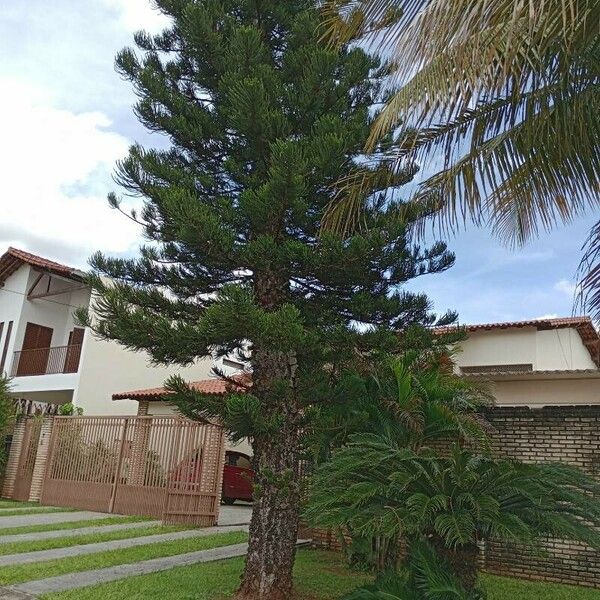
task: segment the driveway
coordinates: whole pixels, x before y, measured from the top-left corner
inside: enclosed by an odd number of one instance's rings
[[[249,524],[252,511],[252,504],[244,503],[240,502],[229,506],[223,504],[220,508],[218,523],[219,526]]]

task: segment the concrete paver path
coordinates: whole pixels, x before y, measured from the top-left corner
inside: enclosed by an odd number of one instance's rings
[[[242,556],[246,554],[248,545],[244,543],[166,557],[151,559],[131,564],[126,564],[94,570],[62,575],[39,580],[26,582],[13,586],[11,590],[28,594],[45,594],[80,588],[136,576],[167,570],[171,568],[221,560]],[[298,545],[306,545],[310,540],[298,540]]]
[[[0,535],[0,544],[19,542],[35,541],[49,539],[80,536],[140,528],[157,526],[161,525],[161,521],[140,521],[138,522],[128,522],[121,524],[88,526],[72,529],[54,530],[42,532],[36,532],[6,535]]]
[[[26,514],[15,516],[0,516],[0,529],[5,528],[50,524],[106,518],[112,516],[105,513],[86,511],[76,511],[74,512],[54,512],[48,513]]]
[[[224,505],[220,507],[218,523],[219,526],[230,525],[249,524],[250,522],[252,511],[252,504],[236,504],[231,506]]]
[[[0,567],[59,559],[133,547],[197,537],[201,537],[233,531],[239,531],[248,530],[246,525],[227,527],[218,527],[188,530],[130,538],[108,541],[37,551],[0,556]]]
[[[35,597],[25,593],[9,588],[4,587],[0,587],[0,600],[35,600]]]
[[[198,563],[209,562],[246,555],[248,545],[245,543],[166,557],[152,559],[131,564],[126,564],[100,569],[62,575],[15,585],[11,589],[33,595],[53,593],[117,580],[133,576],[147,574],[167,570],[175,567],[192,565]]]

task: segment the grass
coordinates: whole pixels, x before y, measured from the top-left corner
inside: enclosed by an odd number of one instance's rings
[[[0,556],[5,555],[37,551],[67,547],[78,545],[89,544],[114,540],[128,539],[158,534],[162,534],[187,529],[186,527],[153,525],[152,526],[120,530],[117,531],[66,537],[29,541],[15,542],[0,544]]]
[[[230,597],[238,585],[243,563],[243,558],[229,560],[177,568],[149,575],[144,575],[92,587],[41,596],[43,600],[129,600],[134,598],[148,600],[214,600]],[[340,553],[303,550],[298,553],[295,569],[296,588],[303,598],[314,600],[337,600],[340,596],[365,582],[367,578],[364,574],[349,571],[344,567]]]
[[[92,526],[98,526],[120,524],[152,520],[152,518],[136,516],[113,516],[92,520],[85,520],[70,522],[45,524],[43,525],[35,525],[14,527],[0,528],[0,535],[9,535],[25,533],[31,533],[51,531],[77,529]]]
[[[30,510],[24,511],[17,508],[13,510],[7,509],[0,510],[0,517],[19,516],[50,513],[74,512],[79,509],[39,506],[35,506]]]
[[[39,506],[39,504],[35,502],[25,502],[6,499],[0,499],[0,509],[15,508],[27,508]]]
[[[600,600],[600,590],[587,588],[541,582],[526,581],[486,575],[483,579],[485,586],[488,591],[488,600]]]
[[[239,582],[239,578],[243,565],[243,558],[176,568],[149,575],[145,575],[76,590],[43,595],[41,600],[128,600],[132,599],[159,600],[223,600],[232,596]],[[337,600],[343,595],[368,580],[366,575],[348,570],[343,564],[340,554],[322,551],[302,550],[298,554],[295,569],[295,584],[298,595],[302,600]],[[600,600],[600,591],[569,586],[516,580],[486,575],[484,581],[489,593],[488,600]]]
[[[109,551],[57,560],[53,560],[5,567],[0,568],[0,585],[4,585],[45,578],[75,572],[101,568],[179,554],[244,542],[247,538],[247,534],[243,532],[230,532],[223,534],[217,534],[200,538],[190,538],[168,542],[151,544],[118,550]]]

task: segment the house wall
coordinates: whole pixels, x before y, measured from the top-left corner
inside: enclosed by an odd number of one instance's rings
[[[25,295],[27,291],[27,284],[29,277],[30,267],[26,266],[19,269],[5,280],[4,285],[0,287],[0,322],[4,322],[3,332],[0,336],[0,357],[2,353],[8,333],[8,323],[13,320],[13,326],[9,343],[4,372],[9,374],[12,363],[13,354],[17,346],[15,345],[16,331],[18,327]]]
[[[43,298],[28,300],[23,295],[21,315],[15,337],[15,350],[21,349],[27,324],[29,322],[52,328],[53,332],[51,346],[67,346],[69,334],[76,325],[74,317],[74,313],[77,308],[89,305],[90,291],[76,282],[69,282],[56,278],[52,278],[49,292],[68,289],[72,291]],[[40,274],[28,266],[20,268],[17,272],[27,270],[29,271],[26,288],[27,293]],[[41,293],[47,290],[49,276],[45,274],[36,287],[35,293]]]
[[[170,375],[178,374],[189,381],[209,378],[213,363],[212,359],[200,360],[188,367],[162,366],[152,365],[148,353],[128,350],[116,342],[99,340],[91,332],[86,332],[82,352],[78,387],[75,392],[74,402],[78,406],[83,407],[85,415],[137,415],[138,404],[134,401],[112,401],[112,394],[133,389],[160,387]]]
[[[600,405],[600,378],[581,378],[579,379],[537,379],[506,381],[499,380],[491,384],[491,389],[497,406],[527,406],[531,407],[569,405]]]
[[[592,369],[596,367],[576,330],[572,328],[546,330],[538,331],[535,327],[477,331],[470,332],[467,339],[461,342],[456,357],[457,366],[478,366],[512,364],[532,364],[534,370]]]

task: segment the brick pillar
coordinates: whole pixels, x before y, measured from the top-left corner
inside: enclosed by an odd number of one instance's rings
[[[6,468],[4,483],[2,493],[2,498],[12,498],[14,493],[17,471],[20,459],[25,429],[26,417],[22,415],[17,418],[14,430]]]
[[[149,412],[149,401],[145,400],[142,400],[138,401],[138,407],[137,416],[147,416]]]
[[[218,521],[222,489],[223,470],[225,458],[225,432],[222,427],[215,425],[209,424],[204,446],[202,449],[202,467],[200,475],[199,489],[207,492],[214,491],[216,494],[214,509],[214,521],[209,525],[216,525]]]
[[[35,462],[32,477],[30,492],[29,501],[37,503],[40,499],[49,451],[52,429],[54,421],[53,416],[45,416],[42,421]]]
[[[135,426],[131,448],[130,459],[130,467],[128,485],[143,486],[145,482],[145,477],[146,465],[148,457],[148,450],[152,425],[152,419],[148,418],[138,419],[132,418],[129,423]]]

